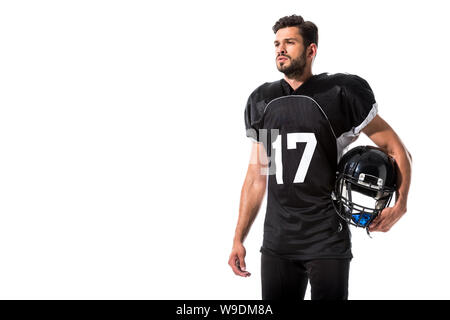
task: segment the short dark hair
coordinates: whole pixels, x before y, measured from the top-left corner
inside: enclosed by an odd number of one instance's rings
[[[304,21],[303,17],[295,14],[290,16],[286,16],[279,19],[272,28],[273,32],[276,33],[280,29],[288,27],[298,27],[299,33],[302,37],[305,48],[309,46],[311,43],[315,43],[318,47],[318,28],[313,22],[309,21]]]

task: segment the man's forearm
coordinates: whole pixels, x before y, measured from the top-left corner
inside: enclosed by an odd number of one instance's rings
[[[396,205],[402,206],[406,211],[407,200],[411,179],[411,164],[412,160],[410,154],[397,135],[392,143],[389,144],[387,148],[388,153],[394,158],[397,164],[398,169],[397,178],[397,184]]]
[[[257,215],[264,197],[266,187],[266,183],[262,181],[260,177],[259,181],[255,181],[250,179],[246,179],[242,188],[241,193],[240,203],[239,210],[239,216],[234,239],[233,241],[243,243],[249,231],[251,226]]]
[[[406,211],[407,200],[411,178],[411,156],[400,138],[390,126],[378,115],[362,130],[375,144],[386,152],[395,159],[398,167],[397,182],[396,207],[402,207],[402,211]]]

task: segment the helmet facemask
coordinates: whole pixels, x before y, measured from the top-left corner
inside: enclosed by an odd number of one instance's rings
[[[388,206],[392,198],[393,191],[383,186],[383,180],[376,177],[361,174],[357,180],[350,176],[342,175],[336,180],[335,205],[337,213],[345,220],[349,223],[358,227],[367,228],[374,219],[379,215],[382,210]]]

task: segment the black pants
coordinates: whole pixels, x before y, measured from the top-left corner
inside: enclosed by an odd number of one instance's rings
[[[262,300],[304,300],[304,297],[309,278],[311,289],[311,300],[347,300],[348,296],[348,284],[350,259],[322,259],[302,261],[284,259],[276,257],[270,255],[262,254],[261,261]]]

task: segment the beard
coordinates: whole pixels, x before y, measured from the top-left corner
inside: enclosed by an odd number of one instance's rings
[[[305,71],[306,63],[306,49],[301,55],[301,56],[295,59],[291,59],[288,57],[291,63],[288,65],[286,65],[286,62],[279,64],[277,61],[276,63],[278,71],[279,71],[285,74],[287,78],[297,78],[303,75]]]

